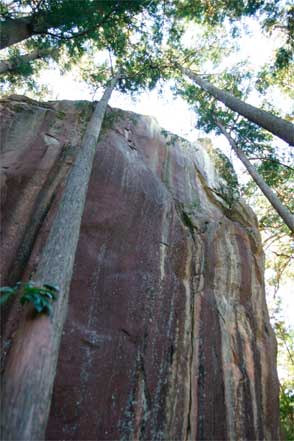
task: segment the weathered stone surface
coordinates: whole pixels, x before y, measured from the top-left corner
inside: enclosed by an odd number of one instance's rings
[[[47,440],[227,440],[279,440],[278,405],[278,384],[275,367],[275,342],[268,318],[263,285],[263,255],[255,215],[242,201],[232,202],[232,193],[225,179],[218,173],[219,163],[205,143],[194,145],[162,131],[153,118],[110,109],[98,147],[84,214],[71,290],[67,322],[64,332],[47,433]],[[13,283],[22,277],[27,279],[33,273],[63,188],[64,179],[75,157],[87,119],[92,108],[90,103],[65,101],[42,104],[20,97],[12,97],[2,102],[2,230],[1,258],[3,283]],[[21,308],[15,303],[4,315],[3,364],[21,313]]]

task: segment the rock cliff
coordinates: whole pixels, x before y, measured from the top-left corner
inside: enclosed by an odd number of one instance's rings
[[[263,273],[263,254],[255,214],[238,197],[232,168],[228,161],[213,150],[207,141],[194,145],[161,129],[153,118],[109,108],[98,146],[84,213],[70,295],[69,309],[61,346],[47,435],[47,440],[279,440],[278,383],[275,364],[276,348],[265,301]],[[16,95],[1,101],[2,146],[1,161],[1,200],[2,222],[1,266],[2,284],[14,284],[18,279],[28,280],[33,273],[64,187],[65,178],[76,156],[86,124],[93,108],[91,103],[67,101],[40,103]],[[23,309],[16,302],[4,309],[2,350],[3,368]]]

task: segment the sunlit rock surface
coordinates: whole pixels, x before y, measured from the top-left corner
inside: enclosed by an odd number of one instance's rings
[[[233,174],[228,164],[215,154],[207,141],[194,145],[162,130],[152,118],[109,108],[97,151],[82,224],[71,289],[68,316],[63,336],[47,434],[49,440],[279,440],[278,403],[278,384],[275,365],[276,348],[265,302],[263,274],[263,255],[255,215],[238,197],[230,178]],[[2,242],[1,246],[2,284],[12,284],[21,278],[27,280],[34,271],[63,189],[66,176],[75,159],[92,105],[86,102],[68,102],[37,103],[22,96],[2,100],[1,166]],[[4,311],[3,367],[21,312],[21,307],[16,303]]]

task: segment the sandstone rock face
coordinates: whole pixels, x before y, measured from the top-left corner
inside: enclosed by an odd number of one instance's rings
[[[162,130],[152,118],[109,108],[103,132],[98,145],[85,208],[71,289],[67,321],[64,330],[47,432],[47,440],[279,440],[278,385],[275,364],[276,348],[265,301],[263,274],[263,253],[254,212],[237,197],[230,184],[228,164],[214,154],[207,143],[193,145]],[[2,138],[1,171],[2,237],[1,260],[2,284],[12,284],[21,278],[27,280],[33,274],[63,189],[66,176],[74,160],[92,107],[91,103],[62,101],[45,104],[14,96],[2,101]],[[3,364],[23,310],[16,302],[4,310]]]

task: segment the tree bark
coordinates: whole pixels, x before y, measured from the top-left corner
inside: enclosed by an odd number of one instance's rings
[[[50,408],[52,391],[55,375],[61,337],[67,311],[68,297],[80,227],[90,175],[95,154],[97,142],[108,102],[119,77],[116,75],[96,106],[94,113],[88,125],[81,148],[73,168],[68,177],[62,198],[33,280],[40,286],[46,283],[60,286],[60,291],[57,302],[53,303],[53,312],[51,317],[40,313],[34,318],[29,307],[13,341],[13,345],[9,353],[2,381],[1,432],[1,440],[43,440]]]
[[[181,67],[181,71],[186,75],[200,87],[232,110],[243,116],[252,122],[262,127],[291,145],[294,146],[294,125],[289,122],[270,113],[255,107],[235,97],[229,93],[220,89],[203,79],[189,69]]]
[[[43,58],[49,55],[53,55],[56,50],[57,53],[58,49],[54,48],[47,48],[45,49],[37,49],[27,54],[21,56],[15,60],[14,61],[8,60],[6,60],[0,61],[0,75],[9,72],[14,71],[22,65],[22,64],[31,62],[32,61]]]
[[[240,148],[239,148],[234,140],[226,130],[219,120],[215,119],[216,124],[228,141],[230,145],[249,173],[257,185],[288,227],[294,234],[294,217],[288,209],[282,204],[280,200],[272,190],[266,183],[262,177],[257,171]]]
[[[22,41],[32,36],[34,32],[33,31],[33,19],[31,15],[26,17],[18,18],[14,19],[8,18],[4,22],[0,23],[0,50],[10,46],[14,44]]]

